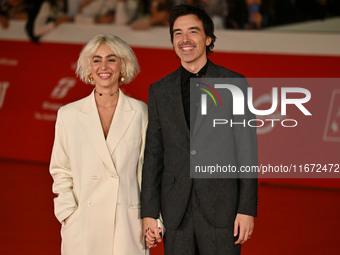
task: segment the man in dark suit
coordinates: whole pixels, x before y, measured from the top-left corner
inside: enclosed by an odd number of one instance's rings
[[[147,247],[153,247],[162,239],[156,220],[161,214],[166,230],[164,241],[166,255],[184,255],[198,254],[205,255],[226,254],[240,254],[241,244],[248,240],[252,234],[254,226],[254,218],[257,213],[257,178],[203,178],[195,179],[190,177],[190,161],[195,162],[197,158],[202,157],[201,151],[209,154],[207,143],[215,143],[219,146],[218,150],[225,162],[238,166],[246,166],[257,165],[257,146],[256,129],[239,125],[224,131],[217,131],[220,137],[212,141],[207,138],[199,139],[195,140],[190,124],[193,113],[190,104],[190,77],[223,78],[243,78],[243,76],[220,66],[215,65],[207,58],[207,54],[211,53],[216,39],[213,22],[204,10],[187,5],[181,5],[174,8],[170,17],[170,35],[176,53],[181,60],[181,67],[172,73],[150,86],[148,99],[149,121],[147,132],[142,181],[141,206],[141,212]],[[239,117],[232,116],[232,99],[224,103],[227,117],[237,121]],[[243,117],[248,120],[256,118],[246,109]],[[239,83],[238,87],[246,94],[247,83]]]

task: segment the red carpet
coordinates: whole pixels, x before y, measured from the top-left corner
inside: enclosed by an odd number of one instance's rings
[[[292,187],[283,187],[271,185],[259,185],[259,215],[255,223],[255,231],[252,238],[243,248],[242,254],[253,255],[298,255],[302,254],[315,255],[338,255],[340,251],[340,190],[329,190]],[[0,160],[0,166],[1,176],[0,183],[1,205],[0,216],[2,220],[0,224],[0,254],[9,255],[27,255],[31,254],[38,255],[55,255],[60,254],[60,237],[59,232],[60,226],[53,213],[53,194],[51,190],[52,180],[48,171],[48,165],[44,164],[25,163]],[[152,251],[152,255],[163,255],[161,245]]]

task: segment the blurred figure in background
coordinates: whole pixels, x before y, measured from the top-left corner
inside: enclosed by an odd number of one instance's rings
[[[169,0],[151,0],[148,10],[145,15],[141,17],[136,20],[131,24],[131,28],[137,30],[141,30],[148,29],[152,26],[157,26],[155,25],[164,26],[168,26],[169,24],[169,14],[172,7],[172,2]],[[145,4],[149,4],[146,1]]]
[[[192,5],[204,9],[211,18],[213,20],[215,28],[219,29],[224,28],[224,21],[228,14],[228,5],[227,0],[173,0],[175,1],[175,5],[186,4]]]
[[[340,15],[339,11],[340,1],[338,0],[295,0],[297,9],[298,9],[301,15],[303,20],[310,20],[323,19],[327,18],[331,16]]]
[[[246,0],[247,9],[248,13],[248,19],[246,25],[246,29],[260,29],[264,27],[268,27],[273,20],[274,13],[273,4],[273,0]]]
[[[226,18],[225,23],[225,27],[229,29],[243,29],[244,23],[246,22],[247,18],[247,9],[245,0],[227,0],[228,4],[228,15]]]
[[[26,25],[26,30],[28,34],[32,41],[37,43],[43,35],[51,31],[56,27],[65,22],[69,22],[73,20],[73,18],[67,16],[67,0],[44,0],[42,1],[37,1],[35,5],[31,9],[29,13],[29,17],[28,21]]]
[[[274,25],[284,25],[302,21],[302,18],[297,8],[296,4],[296,0],[275,0],[274,4],[275,14],[275,18]]]
[[[259,29],[273,25],[275,21],[275,17],[274,0],[228,0],[229,14],[225,21],[225,28],[242,29],[251,30],[255,29]]]
[[[1,27],[5,29],[8,28],[10,19],[21,19],[26,20],[28,16],[27,12],[27,8],[28,6],[25,0],[4,0],[0,1],[0,21]]]
[[[124,25],[128,23],[135,17],[138,7],[138,0],[85,0],[81,6],[78,13],[75,17],[75,22],[83,24],[106,24],[113,23],[121,25]]]
[[[85,0],[68,0],[67,3],[67,16],[72,17],[74,17],[78,12],[80,7],[84,1]]]
[[[148,14],[132,23],[132,28],[137,30],[146,29],[156,25],[165,26],[169,26],[169,14],[172,8],[173,7],[178,5],[185,4],[191,5],[205,10],[213,20],[215,27],[219,29],[224,28],[224,21],[226,18],[228,13],[228,9],[227,0],[151,0]]]

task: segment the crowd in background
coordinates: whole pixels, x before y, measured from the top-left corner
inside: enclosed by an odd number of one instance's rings
[[[29,36],[34,42],[38,42],[40,38],[63,22],[74,22],[80,24],[108,24],[129,25],[133,29],[138,30],[147,29],[153,26],[168,26],[169,12],[173,6],[184,3],[190,4],[204,8],[212,18],[216,28],[241,29],[250,30],[299,22],[326,18],[336,16],[340,16],[340,0],[0,0],[0,18],[1,28],[6,29],[9,25],[9,19],[20,19],[27,20],[26,25],[26,30]]]

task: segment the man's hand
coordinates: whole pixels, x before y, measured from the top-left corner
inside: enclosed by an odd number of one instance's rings
[[[239,237],[235,244],[242,244],[249,240],[253,232],[254,226],[254,217],[252,216],[247,215],[243,214],[237,214],[234,224],[234,236],[235,238],[238,234],[239,236]]]
[[[153,218],[147,217],[145,218],[143,218],[143,234],[145,239],[146,245],[148,248],[152,248],[157,246],[157,243],[162,241],[162,235],[163,237],[162,229],[160,228],[158,228],[157,220]]]

